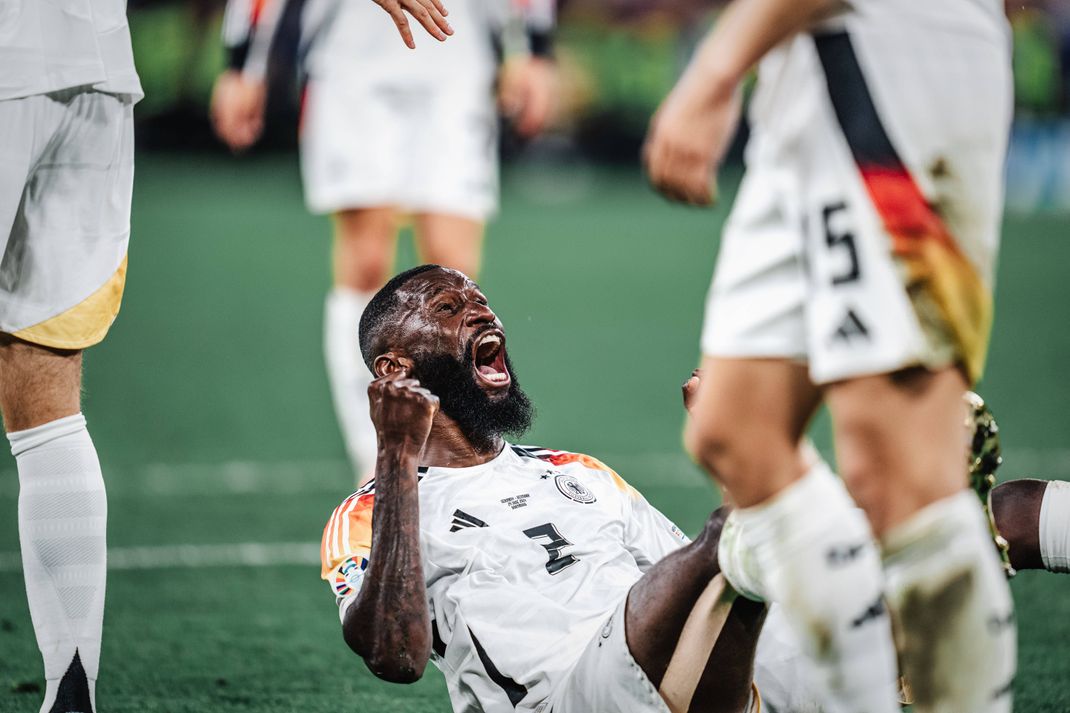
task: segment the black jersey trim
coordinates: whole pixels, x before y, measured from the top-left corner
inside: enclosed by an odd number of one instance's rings
[[[435,619],[432,619],[431,623],[432,635],[432,649],[439,658],[444,658],[446,653],[446,644],[442,639]]]
[[[830,100],[842,132],[857,164],[861,166],[879,166],[901,168],[903,164],[884,127],[850,37],[846,31],[826,34],[817,34],[813,36],[817,53],[824,71]]]
[[[501,673],[494,664],[473,632],[469,628],[468,630],[478,656],[492,681],[504,690],[514,708],[520,703],[527,694],[527,688],[511,678]]]
[[[561,452],[539,447],[511,445],[512,450],[521,457],[542,460],[547,460],[552,454]]]
[[[374,493],[376,485],[376,480],[374,477],[359,487],[356,491],[346,498],[346,501],[353,497],[358,497],[369,494]],[[427,467],[421,467],[418,468],[418,481],[422,480],[427,471]]]

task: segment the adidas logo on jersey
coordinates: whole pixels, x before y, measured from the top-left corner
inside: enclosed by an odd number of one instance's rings
[[[455,532],[463,528],[484,527],[488,527],[487,523],[458,509],[454,511],[451,525],[450,532]]]
[[[863,322],[852,308],[848,308],[847,311],[840,324],[832,334],[829,339],[830,342],[841,342],[850,343],[852,339],[860,337],[868,340],[870,337],[869,330]]]

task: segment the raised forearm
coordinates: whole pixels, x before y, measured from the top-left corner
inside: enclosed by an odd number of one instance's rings
[[[728,5],[709,34],[700,46],[683,78],[683,82],[699,84],[712,99],[727,96],[734,92],[745,74],[772,48],[794,34],[805,29],[843,4],[841,0],[736,0]]]
[[[370,563],[357,600],[347,611],[343,626],[346,642],[360,656],[375,675],[389,681],[405,683],[415,681],[422,675],[431,651],[430,619],[420,553],[417,460],[411,448],[398,447],[381,450],[376,468],[376,497],[373,514]]]

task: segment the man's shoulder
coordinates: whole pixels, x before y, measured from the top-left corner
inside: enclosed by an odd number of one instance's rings
[[[523,458],[535,459],[559,466],[578,463],[592,469],[612,472],[611,468],[601,461],[593,456],[578,452],[527,445],[510,445],[514,453]]]
[[[523,458],[529,458],[536,459],[557,467],[577,465],[608,478],[621,490],[629,494],[635,493],[634,489],[611,467],[597,457],[584,453],[533,446],[511,445],[515,453]]]

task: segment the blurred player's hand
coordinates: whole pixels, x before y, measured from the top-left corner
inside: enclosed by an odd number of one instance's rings
[[[373,381],[368,389],[371,419],[376,429],[380,443],[400,447],[417,456],[422,449],[430,432],[434,416],[439,408],[439,399],[429,391],[421,386],[418,380],[409,378],[407,370],[401,369]]]
[[[688,379],[683,383],[681,387],[684,405],[686,410],[690,412],[696,398],[701,379],[701,370],[697,368],[692,371]]]
[[[372,0],[390,14],[396,25],[406,45],[414,50],[416,46],[405,12],[411,14],[424,28],[430,35],[441,41],[445,41],[448,36],[453,34],[453,29],[445,18],[448,12],[440,0]]]
[[[233,151],[243,151],[253,145],[260,137],[263,127],[266,93],[266,87],[263,81],[246,79],[238,70],[228,70],[221,74],[217,80],[213,89],[210,112],[213,127],[218,137]]]
[[[551,115],[555,86],[555,67],[551,60],[539,57],[524,56],[509,59],[503,66],[500,74],[498,98],[501,111],[512,123],[517,134],[524,138],[530,138],[543,131]]]
[[[711,206],[716,199],[716,168],[727,149],[737,125],[741,106],[740,94],[735,87],[725,90],[710,90],[721,84],[706,82],[700,73],[688,71],[663,102],[652,119],[643,151],[643,159],[651,184],[668,199],[696,206]]]

